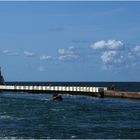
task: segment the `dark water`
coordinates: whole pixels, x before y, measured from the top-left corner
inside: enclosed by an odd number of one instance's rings
[[[11,138],[15,139],[16,138],[21,139],[26,138],[37,139],[41,138],[58,139],[66,138],[64,139],[86,139],[84,138],[93,139],[103,139],[107,138],[114,139],[131,139],[140,138],[140,100],[121,99],[117,99],[105,98],[104,99],[91,97],[81,96],[63,96],[63,101],[52,101],[51,99],[52,95],[40,94],[11,93],[6,93],[2,92],[4,93],[0,93],[0,138]],[[126,89],[129,90],[130,86]]]

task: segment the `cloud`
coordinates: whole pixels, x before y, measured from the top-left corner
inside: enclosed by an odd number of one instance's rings
[[[111,50],[103,51],[101,57],[102,62],[104,67],[107,69],[107,68],[110,69],[114,69],[115,67],[115,69],[119,67],[123,69],[124,68],[130,68],[139,67],[140,65],[140,46],[135,46],[135,47],[130,49],[126,51],[121,52],[120,50]]]
[[[132,52],[132,49],[131,51],[128,49],[124,49],[124,43],[121,42],[123,41],[115,40],[110,40],[104,41],[106,40],[102,40],[97,42],[96,42],[91,45],[91,47],[96,53],[96,50],[100,50],[100,52],[98,52],[100,59],[102,63],[103,68],[108,69],[114,69],[122,68],[127,64],[125,63],[129,63],[131,61],[130,57],[133,57]],[[134,51],[134,50],[138,52],[139,50],[139,48],[135,48],[133,51]],[[121,50],[123,49],[124,51]]]
[[[133,53],[139,56],[140,56],[140,46],[135,46],[137,47],[134,47],[132,51],[133,51]]]
[[[122,47],[123,45],[124,44],[120,41],[113,40],[109,40],[105,41],[106,40],[102,40],[97,42],[96,42],[93,44],[91,44],[91,48],[96,49],[106,49],[104,48],[109,49],[110,49],[114,50]]]
[[[119,66],[117,65],[122,66],[120,65],[124,64],[124,56],[118,51],[111,50],[103,52],[102,56],[101,54],[101,59],[104,65],[108,66],[112,66],[112,68],[115,66]]]
[[[76,55],[61,55],[63,56],[59,56],[59,60],[70,60],[77,59],[79,57]]]
[[[101,58],[103,62],[103,63],[107,63],[113,60],[117,53],[116,51],[105,51],[107,52],[103,52],[103,53],[101,57]]]
[[[130,59],[134,59],[132,60],[139,58],[140,56],[140,46],[136,46],[130,50],[128,54],[128,58]]]
[[[61,56],[62,55],[68,52],[65,51],[65,49],[59,49],[58,52]]]
[[[24,51],[24,55],[30,57],[34,56],[34,53],[28,51]]]
[[[59,60],[73,60],[79,58],[79,55],[76,53],[75,48],[74,46],[71,46],[66,49],[58,49],[59,58],[58,56]]]
[[[134,48],[130,49],[130,50],[127,56],[128,58],[128,62],[127,67],[131,67],[140,66],[140,60],[139,62],[140,58],[140,46],[135,46]]]
[[[69,50],[74,50],[76,48],[73,46],[68,47]]]
[[[41,57],[40,55],[40,60],[48,60],[52,58],[51,56],[47,55],[42,55]]]
[[[2,51],[3,54],[7,54],[11,52],[11,51],[7,49]]]
[[[2,50],[2,54],[11,56],[15,56],[20,55],[16,52],[14,52],[10,50],[6,49],[4,50]]]

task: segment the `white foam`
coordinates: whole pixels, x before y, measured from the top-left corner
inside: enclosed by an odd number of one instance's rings
[[[0,119],[7,120],[5,119],[12,120],[23,120],[25,118],[19,118],[6,115],[2,115],[1,114]]]
[[[51,110],[56,112],[65,110],[63,109],[51,109]]]
[[[15,119],[13,117],[6,115],[2,115],[1,114],[0,119]]]
[[[6,140],[11,139],[12,140],[19,139],[19,140],[24,138],[20,137],[10,137],[6,136],[8,137],[0,137],[0,139]]]
[[[77,137],[73,135],[72,134],[71,138],[74,139]]]

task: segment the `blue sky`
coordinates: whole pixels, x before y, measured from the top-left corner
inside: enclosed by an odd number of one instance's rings
[[[61,2],[41,2],[0,2],[0,66],[2,67],[2,71],[6,81],[140,81],[140,6],[140,2],[96,2],[92,1],[88,2],[78,2],[74,1],[68,2],[65,1]]]

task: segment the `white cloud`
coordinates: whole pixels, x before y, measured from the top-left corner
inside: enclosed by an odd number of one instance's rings
[[[32,55],[33,57],[34,53],[28,51],[24,51],[24,55],[27,56],[31,57]]]
[[[96,42],[91,45],[91,48],[95,50],[101,50],[101,51],[97,53],[99,53],[103,68],[108,69],[121,68],[123,67],[125,63],[128,58],[127,56],[126,58],[126,54],[124,50],[123,52],[122,49],[124,46],[123,42],[119,40],[103,40]],[[130,57],[130,54],[129,55]]]
[[[128,58],[131,62],[132,60],[135,61],[139,61],[140,57],[140,46],[136,46],[128,52]]]
[[[73,46],[71,46],[67,49],[72,50],[76,48]]]
[[[108,40],[106,45],[107,45],[109,49],[117,49],[122,47],[123,45],[124,44],[120,41],[112,40]]]
[[[132,48],[132,46],[126,46],[129,48],[124,47],[124,45],[122,41],[116,40],[103,40],[96,42],[91,45],[91,48],[94,49],[94,54],[96,51],[97,50],[101,50],[97,52],[101,60],[102,64],[102,66],[106,69],[119,69],[135,67],[140,66],[140,45],[138,45]]]
[[[79,57],[76,55],[70,55],[66,54],[68,55],[63,55],[59,56],[59,60],[68,60],[77,59]]]
[[[134,51],[140,53],[140,46],[136,46],[133,50]]]
[[[106,42],[103,40],[96,42],[90,46],[94,49],[101,49],[105,47],[106,46]]]
[[[122,66],[124,66],[125,59],[126,59],[122,53],[120,51],[116,50],[109,50],[104,52],[103,52],[101,56],[101,59],[103,64],[103,68],[107,69],[122,68]]]
[[[58,50],[59,58],[58,56],[59,60],[70,60],[77,59],[79,57],[75,51],[74,48],[75,50],[74,46],[71,46],[66,49],[60,49]]]
[[[117,53],[116,51],[106,51],[102,54],[101,58],[103,62],[103,63],[107,63],[113,61],[113,60]]]
[[[58,52],[61,56],[62,55],[66,53],[64,49],[59,49]]]
[[[7,49],[5,50],[3,50],[2,53],[5,54],[11,53],[11,51]]]
[[[10,50],[6,49],[7,50],[3,50],[2,52],[4,55],[15,56],[20,55],[16,52],[14,52]]]
[[[137,47],[134,47],[132,51],[133,55],[140,56],[140,46],[135,46]]]
[[[113,40],[109,40],[105,41],[106,40],[102,40],[97,42],[96,42],[90,46],[92,47],[90,48],[97,49],[102,49],[107,48],[105,49],[110,49],[114,50],[122,47],[123,45],[124,44],[120,41]]]
[[[40,60],[48,60],[52,58],[51,56],[47,55],[42,55],[41,57],[40,55]]]

